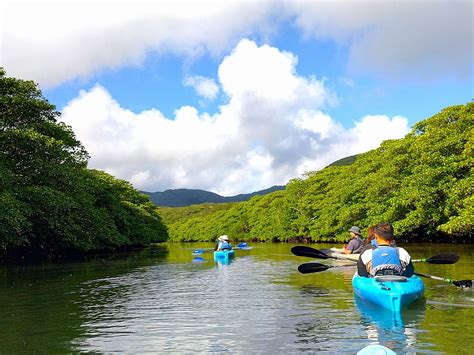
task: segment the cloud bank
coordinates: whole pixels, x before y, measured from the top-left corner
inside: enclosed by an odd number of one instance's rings
[[[84,1],[42,2],[4,0],[0,18],[0,64],[13,76],[37,81],[44,87],[53,87],[70,80],[85,78],[106,69],[114,69],[130,66],[140,66],[150,54],[160,55],[170,53],[189,59],[195,58],[207,52],[217,55],[225,53],[237,44],[241,38],[256,36],[269,42],[282,24],[293,24],[309,37],[332,41],[349,50],[348,67],[349,75],[359,74],[395,79],[406,77],[427,81],[449,78],[465,78],[473,75],[473,2],[468,0],[450,1],[379,1],[375,0],[355,1],[295,1],[283,0],[246,2],[229,0],[216,2],[162,1],[158,2],[151,0],[113,2],[109,0]]]
[[[211,115],[190,106],[184,106],[176,110],[174,117],[165,117],[158,109],[135,113],[125,109],[99,84],[89,91],[83,91],[64,108],[62,119],[72,127],[91,155],[90,166],[105,170],[118,177],[132,182],[136,188],[148,191],[157,191],[166,188],[200,188],[226,195],[255,191],[276,184],[282,184],[306,171],[319,169],[339,158],[376,148],[383,139],[400,138],[409,131],[407,121],[404,117],[370,116],[362,117],[352,129],[345,129],[322,110],[337,99],[318,78],[301,76],[296,72],[297,56],[267,45],[259,46],[251,40],[241,40],[229,55],[224,58],[219,67],[217,85],[229,98],[216,114]]]

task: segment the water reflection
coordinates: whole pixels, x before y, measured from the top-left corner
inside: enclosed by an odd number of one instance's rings
[[[230,265],[233,261],[235,259],[228,258],[224,258],[222,259],[215,259],[214,261],[216,265],[222,267],[222,266],[226,266]]]
[[[387,347],[397,352],[404,353],[416,352],[417,335],[425,314],[425,299],[422,299],[412,304],[401,312],[392,312],[367,302],[355,296],[355,305],[361,316],[361,323],[364,327],[367,334],[367,339],[374,343],[378,343]]]
[[[94,256],[80,262],[57,263],[12,267],[0,269],[0,345],[0,353],[11,354],[32,353],[30,354],[71,353],[71,339],[82,339],[95,336],[87,327],[88,319],[92,320],[97,319],[97,310],[101,313],[107,311],[109,302],[126,295],[124,283],[111,287],[107,279],[114,279],[132,270],[154,264],[166,259],[168,248],[160,247],[131,253]],[[84,308],[84,293],[92,298],[85,303],[90,305],[90,318],[85,317]]]
[[[161,353],[228,352],[240,354],[292,353],[355,353],[371,343],[380,342],[400,353],[451,353],[462,344],[472,344],[474,340],[471,323],[474,316],[473,291],[460,289],[448,284],[426,279],[426,307],[423,303],[403,311],[401,319],[386,318],[379,307],[371,310],[355,303],[351,283],[353,268],[334,268],[322,273],[303,275],[296,271],[298,264],[307,261],[290,254],[291,244],[274,244],[256,245],[250,252],[239,252],[230,264],[215,264],[211,253],[202,254],[202,260],[193,260],[192,249],[209,248],[209,244],[170,245],[159,248],[153,248],[121,257],[108,258],[102,257],[84,262],[0,269],[0,354],[33,353]],[[460,262],[455,265],[440,265],[416,264],[420,272],[461,279],[471,278],[474,265],[474,247],[465,247]],[[444,251],[452,253],[451,246],[430,252],[421,246],[412,253],[420,257]]]

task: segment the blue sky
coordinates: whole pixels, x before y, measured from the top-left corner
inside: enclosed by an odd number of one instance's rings
[[[239,1],[202,2],[123,2],[120,7],[106,0],[94,2],[65,2],[61,4],[40,1],[33,5],[20,1],[3,3],[0,62],[9,75],[37,81],[46,97],[62,111],[62,120],[72,127],[91,155],[89,166],[107,171],[143,190],[160,191],[172,188],[202,188],[226,195],[255,191],[299,177],[306,171],[317,170],[340,158],[376,148],[383,140],[403,137],[413,124],[438,112],[446,106],[466,103],[474,98],[473,65],[472,1],[401,2],[392,1],[338,2],[319,1],[303,2],[277,1],[252,3]]]

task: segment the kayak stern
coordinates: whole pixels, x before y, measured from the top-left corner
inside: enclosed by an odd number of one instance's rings
[[[405,307],[423,296],[424,290],[424,284],[422,280],[416,276],[408,278],[401,276],[383,276],[371,278],[362,277],[355,274],[352,281],[355,294],[359,297],[370,302],[392,311],[393,312],[399,312]]]
[[[214,260],[217,261],[227,261],[236,255],[234,250],[222,250],[220,251],[215,251],[214,254]]]

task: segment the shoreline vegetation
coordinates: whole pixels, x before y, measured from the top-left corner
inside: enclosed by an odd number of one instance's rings
[[[364,228],[381,221],[390,221],[395,227],[397,240],[411,242],[436,242],[473,243],[474,219],[474,103],[448,107],[432,117],[417,123],[404,139],[384,141],[379,148],[332,164],[321,171],[305,173],[304,177],[291,180],[283,190],[252,198],[248,201],[218,204],[205,204],[174,208],[157,206],[145,195],[134,189],[131,184],[101,171],[86,168],[89,155],[70,127],[57,120],[60,114],[43,96],[36,83],[9,77],[0,67],[0,262],[7,263],[14,259],[59,259],[72,255],[87,255],[142,248],[161,242],[214,242],[217,235],[228,234],[234,241],[314,243],[318,242],[341,243],[347,238],[347,230],[352,224]]]
[[[352,225],[357,225],[365,231],[371,225],[388,220],[394,225],[397,240],[405,242],[460,243],[474,243],[474,101],[466,104],[446,108],[437,114],[414,125],[410,133],[401,139],[384,141],[377,149],[338,161],[319,171],[306,173],[304,177],[291,180],[284,190],[253,198],[245,202],[226,204],[206,204],[176,208],[160,207],[160,213],[168,229],[171,241],[213,241],[217,235],[228,234],[233,240],[313,243],[318,242],[341,243],[347,240],[347,230]]]
[[[0,68],[0,257],[0,261],[7,262],[17,259],[55,259],[64,255],[126,249],[148,245],[152,242],[167,241],[168,234],[155,205],[144,195],[135,190],[128,182],[116,179],[105,172],[86,168],[89,156],[82,144],[77,140],[71,128],[58,120],[60,113],[43,96],[35,82],[6,77],[4,69]]]

